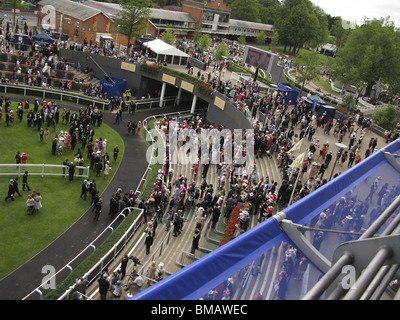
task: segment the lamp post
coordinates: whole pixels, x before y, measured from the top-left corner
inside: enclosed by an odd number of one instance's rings
[[[339,149],[337,153],[337,156],[333,166],[331,174],[329,180],[333,179],[332,178],[335,167],[341,156],[343,151],[348,147],[344,144],[340,143],[335,143],[336,145]]]

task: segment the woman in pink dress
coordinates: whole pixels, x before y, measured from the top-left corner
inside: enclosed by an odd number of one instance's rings
[[[65,146],[66,148],[70,148],[71,136],[72,135],[68,134],[66,139],[65,142]]]

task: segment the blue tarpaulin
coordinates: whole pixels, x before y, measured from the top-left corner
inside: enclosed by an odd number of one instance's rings
[[[102,85],[103,91],[103,93],[107,93],[107,97],[117,96],[119,97],[123,95],[123,94],[126,90],[127,82],[126,80],[114,77],[110,77],[105,79],[100,80],[100,85]]]
[[[276,89],[280,91],[286,92],[285,97],[285,103],[288,103],[290,100],[292,105],[295,104],[298,98],[300,91],[300,90],[288,84],[280,83],[278,83]]]

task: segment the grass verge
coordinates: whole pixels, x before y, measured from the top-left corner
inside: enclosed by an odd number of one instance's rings
[[[38,214],[28,216],[26,212],[26,202],[29,191],[22,191],[22,176],[19,180],[19,187],[22,197],[15,193],[15,201],[4,200],[8,192],[8,183],[10,179],[14,179],[15,175],[1,175],[0,180],[0,200],[2,204],[0,208],[0,241],[2,245],[0,249],[0,278],[4,277],[42,250],[58,237],[80,217],[89,207],[89,201],[80,198],[81,186],[84,178],[75,178],[72,182],[60,176],[30,176],[28,180],[30,188],[41,193],[43,207]],[[39,139],[39,132],[37,128],[27,128],[26,110],[22,122],[15,118],[13,126],[6,127],[4,112],[0,128],[0,164],[14,164],[16,152],[26,152],[28,156],[27,164],[61,164],[65,159],[74,160],[74,151],[64,150],[62,155],[51,155],[51,143],[54,135],[62,130],[68,130],[70,126],[58,124],[54,132],[49,128],[50,132],[47,144]],[[120,147],[120,156],[117,162],[111,161],[112,170],[107,178],[96,177],[94,172],[90,171],[89,179],[96,179],[98,190],[102,193],[117,170],[124,151],[124,145],[120,136],[112,129],[103,123],[100,127],[95,127],[95,138],[107,139],[107,150],[112,160],[112,151],[116,144]],[[84,166],[91,165],[86,153],[84,152]],[[16,115],[17,102],[13,102],[11,107]],[[0,168],[0,172],[5,173],[10,169]]]

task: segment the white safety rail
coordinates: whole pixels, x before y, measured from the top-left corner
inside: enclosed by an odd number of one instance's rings
[[[31,86],[26,85],[22,85],[8,84],[0,83],[0,92],[7,94],[15,94],[27,96],[33,95],[36,96],[40,96],[44,99],[54,99],[56,100],[73,102],[77,104],[96,105],[102,106],[103,111],[109,105],[109,101],[107,100],[98,99],[84,95],[80,95],[76,93],[63,91],[64,90],[49,89]]]
[[[38,294],[41,300],[43,297],[43,288],[50,282],[56,279],[59,279],[60,274],[66,270],[73,271],[74,264],[79,265],[82,261],[80,260],[83,255],[87,256],[97,249],[96,245],[97,241],[103,237],[106,232],[113,232],[114,228],[113,226],[119,219],[124,218],[134,210],[141,210],[141,212],[129,228],[114,246],[84,275],[88,278],[88,274],[93,282],[97,277],[108,264],[111,263],[129,241],[139,228],[142,223],[143,210],[135,207],[128,207],[123,209],[115,219],[83,250],[63,267],[50,277],[46,279],[46,283],[43,283],[22,299],[23,300],[34,299]],[[72,285],[59,299],[60,300],[68,299],[70,294],[76,286]]]
[[[89,270],[82,276],[89,281],[89,285],[95,281],[101,275],[103,271],[110,263],[114,261],[123,249],[124,249],[131,239],[137,232],[137,231],[141,226],[143,222],[143,209],[136,208],[132,207],[128,207],[123,209],[120,213],[113,221],[113,222],[129,214],[134,210],[142,210],[138,216],[128,229],[123,235],[103,257]],[[57,300],[68,300],[71,293],[75,289],[76,285],[75,283],[62,295]],[[95,251],[97,249],[93,244],[103,233],[110,229],[113,231],[113,228],[111,227],[112,223],[101,233],[85,250],[92,246]]]
[[[38,175],[43,177],[46,176],[62,176],[67,179],[68,175],[68,166],[61,165],[43,164],[0,164],[0,176],[17,176],[19,177],[27,171],[28,171],[30,176]],[[89,179],[89,166],[76,166],[75,169],[74,177],[81,177]]]

